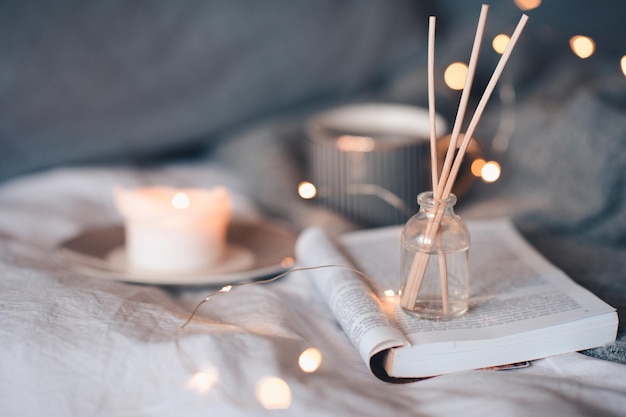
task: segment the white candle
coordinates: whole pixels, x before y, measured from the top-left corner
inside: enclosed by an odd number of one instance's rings
[[[114,192],[115,202],[124,219],[126,242],[126,254],[130,266],[140,269],[158,272],[178,273],[202,270],[218,262],[224,253],[227,245],[226,236],[229,223],[231,219],[231,201],[228,191],[223,187],[217,187],[210,190],[196,189],[178,189],[167,187],[148,187],[133,189],[116,188]]]

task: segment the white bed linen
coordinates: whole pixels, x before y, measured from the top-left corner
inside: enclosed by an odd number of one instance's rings
[[[85,229],[121,221],[110,198],[113,185],[169,184],[210,186],[223,183],[235,193],[236,216],[259,217],[251,203],[245,198],[246,188],[235,175],[214,166],[166,168],[144,173],[128,169],[65,169],[13,180],[0,185],[0,416],[237,416],[241,415],[348,416],[430,415],[434,416],[525,415],[583,416],[624,415],[626,411],[626,366],[574,353],[537,361],[527,369],[503,372],[489,371],[464,372],[402,385],[387,384],[371,375],[305,276],[298,272],[271,284],[243,286],[215,297],[201,308],[195,321],[182,333],[181,345],[195,367],[212,369],[218,380],[203,394],[189,385],[193,375],[184,366],[175,344],[175,328],[186,320],[194,306],[215,288],[169,288],[89,278],[63,268],[50,255],[55,245]],[[255,395],[256,383],[265,376],[281,377],[290,387],[291,401],[287,410],[267,411]],[[311,345],[319,348],[324,358],[320,370],[306,374],[297,366],[298,354]]]

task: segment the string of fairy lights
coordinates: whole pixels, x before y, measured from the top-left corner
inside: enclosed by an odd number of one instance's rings
[[[502,154],[508,145],[508,139],[512,136],[515,124],[514,104],[515,98],[515,90],[511,83],[504,81],[500,87],[500,97],[502,105],[502,118],[499,130],[491,145],[493,154]],[[473,176],[481,179],[485,183],[494,183],[501,177],[502,168],[497,160],[488,160],[479,157],[471,161],[470,169]],[[443,80],[448,88],[458,91],[463,89],[468,71],[468,65],[464,62],[453,62],[446,67],[443,73]],[[592,37],[581,34],[575,34],[569,40],[569,47],[572,53],[581,59],[587,59],[593,56],[596,50],[596,44]],[[307,200],[332,193],[328,190],[319,188],[314,184],[308,181],[303,181],[298,186],[298,195],[302,198]],[[492,39],[491,46],[496,53],[503,54],[510,40],[510,36],[501,32]],[[513,0],[517,7],[523,11],[533,10],[541,6],[542,0]],[[383,193],[373,193],[403,212],[406,208],[389,198],[387,190]],[[622,73],[626,78],[626,54],[619,59],[619,65]],[[375,187],[371,184],[364,184],[366,186]]]
[[[288,409],[291,402],[291,392],[288,382],[279,377],[270,375],[260,379],[255,386],[255,395],[260,404],[267,409]],[[209,366],[201,369],[193,367],[188,368],[192,374],[187,386],[197,391],[199,395],[204,395],[216,386],[219,382],[218,368]],[[447,66],[444,72],[444,81],[448,88],[462,91],[468,71],[468,65],[463,62],[453,62]],[[501,168],[497,161],[487,161],[483,159],[475,159],[471,165],[472,174],[488,183],[497,181],[501,173]],[[576,56],[582,59],[588,59],[595,53],[596,45],[592,37],[582,34],[571,36],[569,43],[569,47]],[[177,346],[182,360],[185,356],[181,347],[178,333],[190,322],[200,306],[219,294],[230,292],[235,286],[267,283],[282,277],[287,273],[265,280],[261,280],[225,286],[218,290],[206,296],[197,306],[187,321],[177,329]],[[322,354],[316,347],[307,347],[298,358],[298,365],[301,371],[307,373],[312,373],[318,370],[322,363]],[[302,182],[298,188],[298,193],[302,199],[313,199],[318,195],[319,191],[315,185],[309,182]],[[510,84],[505,83],[500,88],[501,102],[506,106],[512,107],[515,97],[514,90]],[[492,39],[491,46],[497,53],[502,54],[510,40],[509,36],[505,34],[498,34]],[[405,211],[406,207],[396,199],[386,193],[370,189],[369,187],[367,192],[376,194],[399,210]],[[542,0],[513,0],[520,10],[527,11],[540,7]],[[619,67],[626,77],[626,54],[620,58]],[[505,124],[503,131],[510,136],[514,127],[514,119],[512,123]],[[506,139],[499,142],[497,138],[493,141],[501,148],[506,148]],[[347,267],[339,265],[326,265],[315,268],[330,267]],[[393,290],[388,290],[384,296],[394,296]],[[297,270],[292,269],[286,273]]]
[[[501,174],[501,166],[497,161],[478,158],[471,163],[471,171],[473,175],[481,179],[486,183],[492,183],[498,180]],[[444,82],[451,90],[462,90],[464,85],[468,70],[467,64],[463,62],[455,62],[447,66],[444,72]],[[592,37],[582,34],[577,34],[570,37],[569,42],[569,47],[572,53],[581,59],[587,59],[593,56],[596,50],[596,43]],[[511,38],[506,34],[498,34],[493,39],[491,45],[494,51],[499,54],[503,53]],[[542,0],[513,0],[517,7],[523,11],[531,10],[540,7]],[[626,55],[622,55],[616,68],[620,68],[623,75],[626,77]],[[510,90],[508,95],[512,94],[514,100],[514,91],[511,85],[506,83],[500,88]],[[512,131],[508,131],[510,136]]]
[[[208,294],[198,303],[184,323],[176,327],[175,341],[177,354],[182,364],[192,375],[187,384],[189,388],[194,390],[199,394],[206,394],[219,383],[220,377],[218,368],[210,363],[198,367],[195,360],[188,355],[182,345],[181,334],[192,321],[202,306],[213,298],[222,294],[229,293],[238,287],[271,283],[293,273],[319,269],[336,268],[348,270],[367,279],[372,280],[365,273],[349,265],[335,264],[327,264],[308,267],[290,268],[280,274],[261,280],[245,281],[224,286],[219,289]],[[265,409],[287,409],[291,402],[291,390],[288,383],[280,377],[271,375],[264,375],[255,383],[255,397]],[[317,348],[307,341],[308,345],[298,356],[298,368],[305,374],[315,373],[321,366],[323,361],[322,352]],[[385,297],[393,297],[396,293],[392,290],[385,290],[383,293]],[[288,265],[293,265],[292,259],[288,257],[283,264]]]

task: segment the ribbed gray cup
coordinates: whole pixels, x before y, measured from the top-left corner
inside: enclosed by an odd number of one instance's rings
[[[405,105],[377,103],[367,103],[336,108],[316,115],[306,122],[306,130],[310,141],[308,150],[309,176],[318,191],[317,202],[343,215],[364,227],[373,227],[403,223],[417,210],[416,195],[431,188],[429,130],[429,115],[426,109]],[[438,116],[436,123],[438,136],[446,134],[446,123]]]

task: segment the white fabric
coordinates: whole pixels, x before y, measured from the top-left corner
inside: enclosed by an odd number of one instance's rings
[[[371,375],[302,271],[273,283],[238,287],[218,295],[202,306],[195,320],[182,333],[181,346],[194,367],[215,370],[218,380],[203,394],[189,386],[192,375],[175,347],[175,329],[187,319],[194,306],[215,288],[168,288],[89,278],[63,268],[50,256],[56,244],[90,227],[120,222],[110,195],[114,185],[157,184],[195,186],[225,185],[235,193],[236,216],[259,217],[245,196],[246,188],[233,174],[211,166],[169,168],[148,172],[119,169],[66,169],[7,182],[0,187],[0,416],[250,416],[268,414],[254,392],[258,381],[265,376],[278,376],[288,384],[291,394],[290,406],[281,415],[308,416],[412,416],[557,415],[580,416],[621,415],[626,409],[626,366],[574,353],[537,361],[527,369],[503,372],[476,371],[454,374],[402,385],[387,384]],[[316,346],[324,355],[320,369],[308,375],[297,366],[299,353],[309,346]]]

